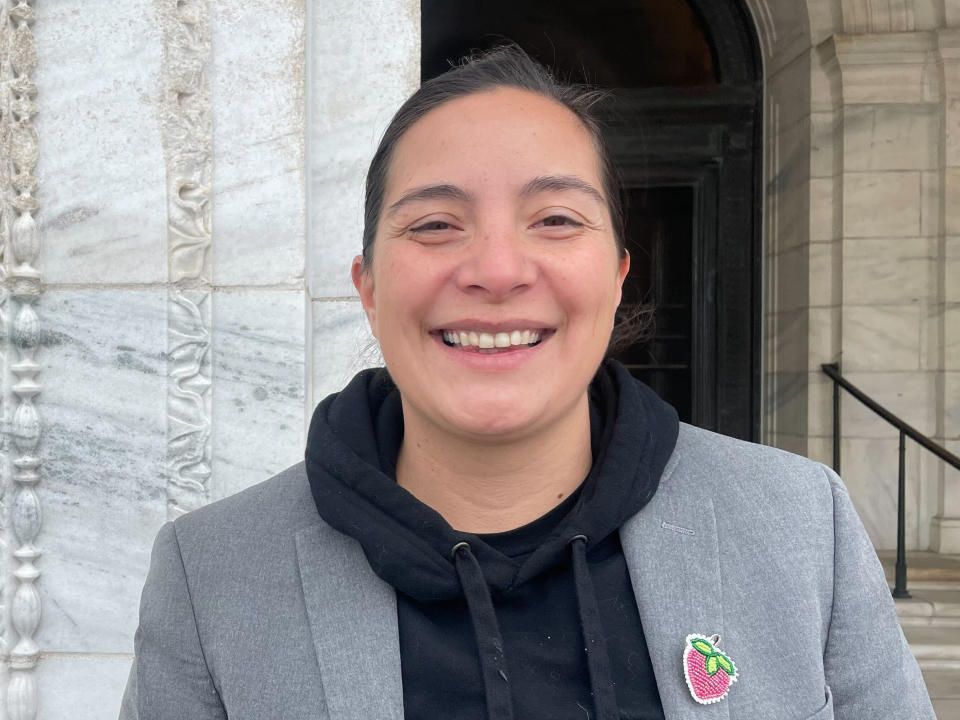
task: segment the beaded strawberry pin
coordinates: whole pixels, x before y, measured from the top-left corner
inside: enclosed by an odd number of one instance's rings
[[[684,673],[687,685],[694,700],[701,704],[708,704],[720,701],[728,694],[730,687],[738,679],[738,672],[734,663],[729,657],[718,650],[721,639],[719,635],[706,636],[699,634],[690,634],[686,638],[683,660]]]

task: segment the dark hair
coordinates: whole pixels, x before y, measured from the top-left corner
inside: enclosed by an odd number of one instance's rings
[[[623,233],[624,216],[622,199],[616,172],[602,136],[601,124],[592,109],[607,93],[584,85],[559,83],[548,69],[533,59],[517,45],[509,44],[484,53],[465,58],[461,63],[445,73],[427,81],[405,102],[392,118],[373,157],[367,173],[362,251],[364,264],[371,263],[373,245],[382,208],[387,176],[396,145],[409,128],[430,111],[452,100],[493,89],[506,87],[526,90],[557,102],[575,114],[591,136],[599,159],[603,195],[606,199],[618,250],[622,257],[625,252]]]
[[[364,266],[371,264],[374,241],[382,209],[388,172],[397,143],[412,125],[432,110],[455,99],[498,88],[515,88],[525,90],[555,101],[573,113],[590,134],[599,160],[602,188],[607,204],[617,249],[622,258],[626,253],[624,231],[624,205],[617,173],[603,136],[602,125],[595,108],[608,93],[586,85],[560,82],[548,70],[515,44],[507,44],[486,52],[467,57],[449,71],[425,82],[397,111],[387,127],[369,166],[366,182],[362,252]],[[654,311],[650,305],[621,303],[607,351],[608,356],[615,355],[630,345],[650,336]]]

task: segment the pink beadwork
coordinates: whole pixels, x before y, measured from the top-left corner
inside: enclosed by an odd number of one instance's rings
[[[688,687],[695,701],[702,704],[708,704],[720,701],[728,694],[731,685],[737,680],[738,675],[736,667],[732,660],[718,650],[719,636],[710,637],[698,634],[687,635],[683,659],[684,673]]]

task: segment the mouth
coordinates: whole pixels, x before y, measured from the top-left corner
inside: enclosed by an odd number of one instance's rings
[[[447,347],[457,348],[461,351],[480,354],[503,354],[537,346],[554,333],[554,329],[544,328],[538,329],[518,329],[490,332],[466,329],[444,329],[435,331],[431,334],[438,336]]]

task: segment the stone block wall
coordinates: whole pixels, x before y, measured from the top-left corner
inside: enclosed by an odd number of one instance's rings
[[[955,423],[960,396],[952,387],[955,361],[950,351],[957,326],[953,305],[950,217],[957,193],[951,191],[950,147],[956,104],[950,87],[954,8],[935,0],[807,2],[808,43],[764,46],[767,68],[805,67],[788,85],[796,93],[805,72],[810,92],[806,104],[784,97],[779,70],[767,75],[768,116],[765,143],[767,183],[765,239],[766,259],[764,430],[766,441],[830,464],[832,457],[832,384],[820,370],[821,363],[839,362],[846,377],[925,434],[952,448],[956,446]],[[845,394],[842,401],[841,471],[875,545],[891,549],[896,544],[897,432]],[[906,463],[908,481],[907,538],[909,548],[957,552],[955,527],[960,490],[957,474],[908,440]],[[786,3],[749,2],[755,18],[786,18]],[[783,227],[784,203],[794,206],[792,227]],[[785,128],[800,127],[799,137],[785,141]]]

